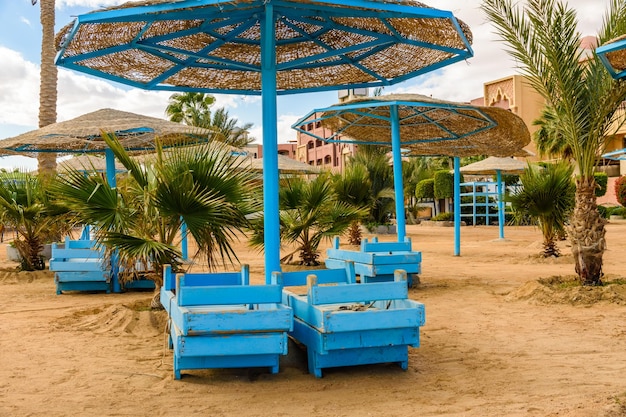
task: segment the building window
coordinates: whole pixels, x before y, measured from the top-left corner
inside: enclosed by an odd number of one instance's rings
[[[325,156],[324,160],[324,164],[327,165],[331,164],[332,160],[332,157],[330,155],[326,155],[328,156]]]

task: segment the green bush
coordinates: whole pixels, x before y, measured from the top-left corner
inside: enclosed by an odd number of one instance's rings
[[[437,199],[453,198],[454,194],[454,175],[447,170],[437,171],[434,175],[434,197]]]
[[[453,221],[453,213],[451,212],[442,212],[444,213],[439,213],[439,214],[431,218],[431,220],[436,221]]]
[[[626,217],[626,207],[616,206],[605,206],[599,205],[598,208],[599,212],[602,217],[607,219],[614,215],[619,216]]]
[[[429,178],[431,179],[426,179],[419,182],[418,183],[415,190],[415,197],[419,199],[435,199],[434,188],[434,178]]]
[[[602,172],[595,172],[594,175],[595,181],[599,188],[596,188],[595,192],[595,196],[597,197],[601,197],[605,195],[607,191],[608,176],[606,173]]]
[[[621,176],[616,180],[615,185],[615,193],[618,203],[625,207],[626,207],[626,176]]]

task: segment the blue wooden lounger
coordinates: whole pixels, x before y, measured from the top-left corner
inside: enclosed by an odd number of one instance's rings
[[[377,363],[397,362],[405,371],[408,366],[408,346],[419,347],[419,327],[425,323],[424,305],[409,299],[405,272],[397,270],[393,282],[367,283],[355,283],[354,263],[348,261],[344,269],[334,269],[273,273],[273,278],[277,284],[283,282],[283,303],[291,307],[294,314],[294,326],[290,336],[307,347],[309,373],[322,378],[322,369],[326,368]],[[306,286],[305,292],[291,287]]]
[[[111,288],[111,270],[110,265],[104,265],[104,251],[97,248],[95,240],[71,240],[67,236],[63,245],[59,245],[53,242],[51,249],[51,258],[49,262],[49,270],[55,272],[56,293],[60,294],[64,291],[105,291],[110,294]]]
[[[181,370],[219,368],[269,367],[272,373],[279,372],[279,356],[287,354],[287,332],[292,329],[293,321],[292,309],[281,304],[281,285],[249,285],[249,268],[244,265],[241,272],[219,273],[199,273],[173,274],[169,266],[164,267],[164,280],[160,300],[168,313],[170,326],[170,347],[174,350],[174,379],[181,379]]]
[[[350,261],[354,262],[356,275],[360,277],[360,282],[365,283],[394,281],[394,270],[403,269],[407,274],[407,283],[410,288],[413,284],[413,277],[421,273],[421,252],[413,252],[411,240],[407,237],[404,242],[379,242],[375,236],[371,242],[364,238],[361,244],[360,251],[340,249],[339,238],[335,237],[332,248],[328,249],[325,263],[327,268],[336,269],[344,268],[345,262]]]

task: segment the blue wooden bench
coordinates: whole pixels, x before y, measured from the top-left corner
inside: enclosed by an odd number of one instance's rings
[[[404,242],[379,242],[375,236],[372,241],[362,240],[360,251],[340,249],[339,244],[339,238],[335,237],[332,248],[328,249],[325,264],[327,268],[336,269],[343,269],[346,261],[354,262],[356,275],[358,275],[362,283],[394,281],[394,271],[399,268],[407,273],[407,283],[410,288],[413,284],[413,276],[421,273],[421,252],[413,252],[411,240],[407,237]]]
[[[110,294],[111,288],[111,270],[110,265],[105,265],[103,261],[104,255],[103,250],[97,249],[95,240],[71,240],[67,236],[63,244],[53,243],[51,249],[51,258],[49,262],[49,269],[55,273],[56,292],[61,295],[63,291],[105,291]]]
[[[408,366],[408,346],[419,347],[419,327],[425,323],[424,305],[409,299],[405,272],[398,270],[395,274],[395,281],[375,283],[355,283],[354,263],[346,262],[343,269],[334,269],[273,273],[272,278],[277,284],[282,280],[283,288],[283,303],[291,307],[294,315],[293,331],[289,333],[292,338],[306,346],[309,372],[320,378],[324,368],[395,362],[406,370]]]
[[[170,346],[173,350],[174,378],[181,379],[181,370],[219,368],[269,367],[272,373],[279,372],[279,356],[287,354],[287,332],[293,328],[293,314],[291,309],[281,304],[281,285],[249,285],[249,268],[244,266],[241,272],[173,274],[167,265],[164,269],[164,284],[161,290],[160,301],[168,313],[170,326]]]

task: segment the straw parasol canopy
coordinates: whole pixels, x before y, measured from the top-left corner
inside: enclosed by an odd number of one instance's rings
[[[319,174],[321,171],[319,167],[313,166],[279,154],[278,157],[278,169],[281,174]],[[258,159],[250,159],[251,170],[262,172],[263,170],[263,162],[262,157]]]
[[[310,122],[311,114],[320,113],[319,119],[323,126],[336,133],[333,137],[322,139],[332,142],[391,144],[391,106],[397,107],[401,146],[418,155],[440,155],[457,156],[490,155],[500,156],[525,155],[524,147],[530,143],[530,134],[523,120],[508,110],[496,107],[477,106],[440,100],[417,94],[392,94],[375,97],[356,98],[333,106],[327,109],[316,110],[295,124],[299,126]]]
[[[485,159],[462,167],[459,170],[463,173],[479,175],[496,175],[499,171],[503,173],[514,174],[522,174],[528,165],[525,161],[522,161],[511,158],[489,157]]]
[[[151,0],[131,2],[86,14],[61,29],[56,38],[59,53],[56,64],[141,88],[171,90],[174,85],[190,91],[220,92],[226,90],[261,94],[262,16],[267,5],[271,5],[277,18],[275,25],[275,54],[277,91],[285,93],[352,85],[388,85],[399,77],[403,79],[436,69],[446,64],[471,57],[472,35],[467,25],[453,16],[451,12],[436,10],[414,0],[381,1],[365,0],[330,1],[290,0],[196,0],[190,1]]]
[[[75,170],[89,172],[106,172],[106,161],[104,158],[93,155],[83,154],[84,155],[74,156],[59,163],[57,168],[59,172],[63,172]],[[115,168],[117,172],[123,172],[127,169],[123,165],[118,162],[115,162]]]
[[[623,48],[617,49],[612,52],[607,52],[607,59],[611,64],[613,68],[619,71],[626,70],[626,44]],[[626,35],[622,35],[606,43],[605,45],[617,44],[621,41],[626,40]]]
[[[207,140],[212,131],[152,117],[111,109],[101,109],[69,120],[48,125],[42,128],[0,141],[0,149],[17,152],[31,156],[39,152],[54,152],[59,154],[82,153],[103,153],[108,147],[102,138],[102,132],[115,133],[127,150],[143,152],[154,149],[155,139],[159,138],[164,144],[194,143]]]

